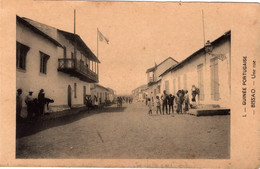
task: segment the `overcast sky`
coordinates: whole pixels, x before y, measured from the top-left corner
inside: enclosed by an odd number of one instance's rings
[[[125,2],[79,2],[75,3],[69,2],[50,2],[35,1],[33,2],[20,2],[22,7],[17,7],[16,13],[22,17],[27,17],[34,20],[66,31],[73,32],[73,10],[76,9],[76,33],[80,35],[95,55],[97,51],[97,27],[109,40],[109,45],[104,42],[99,42],[99,58],[101,62],[100,69],[100,84],[104,86],[116,90],[118,94],[126,94],[131,92],[135,88],[143,84],[147,83],[146,70],[154,65],[154,62],[159,63],[168,57],[171,57],[178,61],[181,61],[203,46],[203,36],[202,11],[204,11],[205,33],[205,39],[213,40],[220,36],[227,31],[231,29],[232,16],[235,16],[235,10],[230,10],[232,6],[228,5],[224,6],[220,4],[214,7],[209,4],[203,5],[199,3],[193,4],[164,3],[138,2],[133,3]],[[28,8],[23,8],[24,5]]]

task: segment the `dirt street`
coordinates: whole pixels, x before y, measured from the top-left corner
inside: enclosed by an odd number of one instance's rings
[[[16,157],[19,158],[121,158],[142,159],[151,158],[162,159],[166,158],[179,159],[208,158],[206,159],[226,158],[230,157],[230,115],[220,116],[205,116],[199,117],[188,115],[176,115],[173,117],[170,115],[157,115],[153,110],[153,115],[149,117],[147,107],[142,103],[134,103],[132,104],[124,104],[122,108],[118,108],[115,106],[107,107],[102,110],[96,110],[89,113],[85,112],[74,115],[41,122],[33,125],[30,132],[28,131],[26,135],[16,139]]]

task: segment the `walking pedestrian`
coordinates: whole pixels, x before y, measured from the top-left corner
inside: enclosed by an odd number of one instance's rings
[[[148,114],[151,115],[152,115],[152,102],[150,98],[148,98],[148,107],[149,109]]]
[[[22,96],[21,98],[22,93],[22,89],[18,88],[20,89],[17,89],[16,102],[16,118],[17,122],[19,122],[21,118],[22,103]]]
[[[45,101],[45,94],[43,89],[41,89],[38,95],[39,110],[39,114],[42,115],[44,115],[44,111]]]
[[[161,115],[161,102],[159,96],[156,96],[156,105],[157,107],[156,112],[158,116],[158,109]]]
[[[29,119],[30,120],[33,116],[33,106],[34,102],[33,101],[34,99],[32,95],[33,92],[31,91],[29,91],[29,93],[25,98],[25,102],[27,106],[27,119]]]

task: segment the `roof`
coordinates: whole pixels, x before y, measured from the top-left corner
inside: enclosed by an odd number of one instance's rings
[[[143,84],[145,85],[142,85],[138,87],[131,91],[133,91],[141,88],[142,89],[147,88],[147,84]]]
[[[170,59],[176,62],[177,63],[179,62],[177,61],[171,57],[169,57],[163,61],[158,65],[156,65],[148,69],[147,69],[146,73],[152,72],[153,71],[159,66],[165,62],[169,59]]]
[[[24,19],[20,17],[17,15],[16,16],[17,21],[23,24],[33,31],[34,32],[42,36],[57,46],[62,47],[62,45],[56,40],[50,36],[39,29]]]
[[[99,63],[101,62],[98,59],[93,53],[87,46],[84,42],[79,35],[72,33],[61,30],[58,29],[58,31],[62,33],[66,38],[73,42],[77,41],[76,42],[76,44],[77,48],[81,48],[79,49],[86,54],[91,57],[91,59]]]
[[[89,56],[91,60],[95,61],[99,63],[101,63],[100,62],[96,56],[93,53],[87,46],[84,42],[79,35],[65,31],[49,26],[50,25],[43,24],[39,22],[32,20],[28,18],[23,17],[22,19],[40,31],[53,39],[60,44],[61,48],[62,46],[58,41],[57,36],[54,35],[56,34],[54,33],[59,32],[69,40],[73,43],[71,44],[76,44],[77,48],[83,53],[87,56]]]
[[[95,86],[102,88],[108,91],[109,90],[105,87],[99,84],[95,84]]]
[[[198,55],[198,54],[206,52],[205,51],[205,47],[203,47],[201,48],[185,59],[176,65],[174,65],[161,74],[159,77],[162,76],[171,71],[176,70],[180,68],[191,59]],[[230,38],[231,34],[231,30],[230,30],[226,32],[221,36],[212,42],[210,43],[214,46],[218,45],[219,44],[224,40],[228,38]]]

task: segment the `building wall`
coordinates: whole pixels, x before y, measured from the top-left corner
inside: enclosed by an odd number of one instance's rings
[[[183,67],[168,73],[162,77],[162,90],[165,90],[165,81],[169,81],[169,89],[170,93],[174,93],[174,85],[175,87],[175,94],[179,90],[183,89],[187,90],[191,94],[192,85],[199,86],[198,69],[198,65],[203,64],[202,70],[203,72],[203,86],[204,90],[200,92],[204,93],[204,99],[199,101],[199,103],[204,104],[218,104],[224,107],[230,107],[230,91],[231,87],[230,76],[230,40],[225,40],[219,45],[214,47],[212,54],[225,54],[227,57],[224,61],[218,60],[218,70],[219,92],[219,99],[217,100],[212,99],[211,84],[212,77],[211,72],[210,61],[213,57],[207,54],[201,53],[194,57],[183,65]],[[175,80],[175,85],[173,84]]]
[[[162,73],[168,69],[175,64],[177,63],[175,61],[171,59],[167,59],[166,61],[159,66],[157,67],[156,74],[156,78],[157,80],[156,81],[160,79],[162,78],[160,77],[159,77]]]
[[[98,98],[98,102],[101,97],[101,103],[105,103],[106,99],[108,99],[108,91],[104,88],[97,86],[91,90],[92,100],[94,100],[94,96],[96,96]]]
[[[90,94],[90,86],[89,84],[67,74],[57,71],[58,65],[58,58],[63,58],[63,49],[55,45],[45,38],[33,32],[25,26],[23,24],[17,23],[17,41],[21,43],[30,47],[26,57],[26,70],[17,70],[16,76],[17,82],[17,89],[20,88],[24,91],[22,95],[23,98],[28,94],[29,90],[34,91],[33,96],[37,97],[40,89],[45,89],[45,97],[49,98],[54,99],[54,103],[51,103],[50,106],[64,106],[68,105],[68,85],[70,85],[72,89],[72,95],[71,99],[72,101],[72,105],[83,105],[83,86],[86,86],[86,92]],[[39,51],[40,51],[50,56],[47,63],[47,74],[40,73],[40,55]],[[77,85],[77,98],[74,97],[74,83],[78,84]]]

